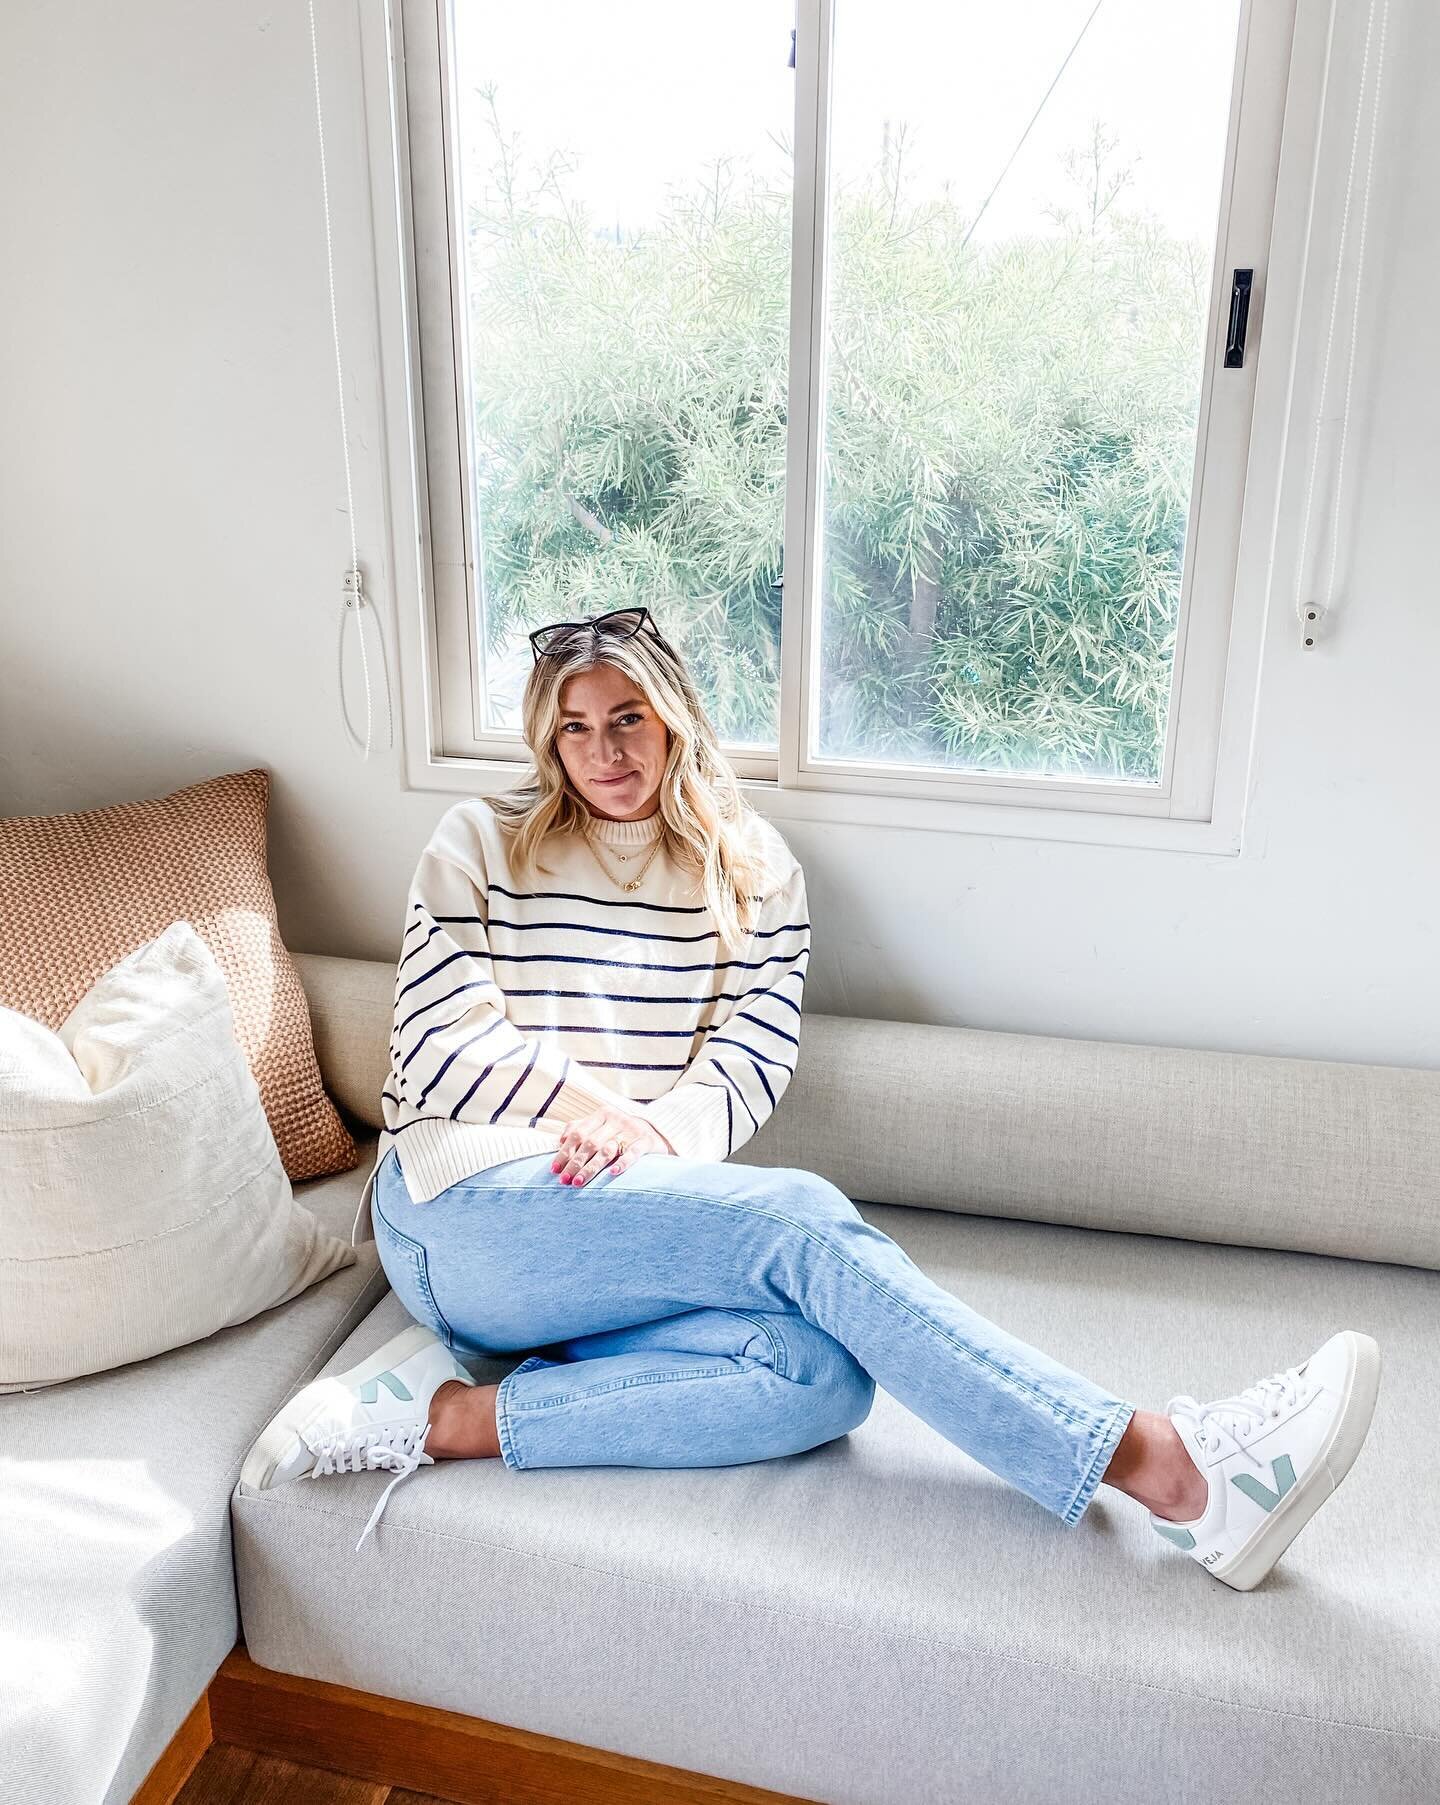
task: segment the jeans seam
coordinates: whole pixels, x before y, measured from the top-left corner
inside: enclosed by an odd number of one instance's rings
[[[924,1316],[901,1298],[857,1267],[840,1252],[806,1224],[776,1211],[759,1210],[750,1205],[722,1202],[720,1207],[731,1208],[784,1223],[797,1230],[882,1296],[887,1298],[937,1335],[955,1350],[1029,1399],[1073,1423],[1084,1421],[1081,1416],[1068,1410],[955,1339],[939,1325]],[[717,1199],[683,1193],[687,1201],[714,1203]]]
[[[730,1313],[748,1321],[765,1336],[771,1347],[773,1368],[779,1377],[788,1377],[788,1350],[782,1338],[776,1336],[767,1323],[760,1317],[743,1310],[731,1308]]]
[[[667,1190],[666,1196],[679,1201],[713,1206],[779,1222],[799,1232],[880,1294],[898,1306],[983,1370],[1033,1403],[1042,1405],[1055,1416],[1069,1423],[1092,1426],[1084,1415],[1069,1410],[956,1340],[944,1330],[862,1271],[806,1224],[776,1211],[759,1209],[752,1205],[727,1201],[712,1194]],[[537,1186],[513,1187],[533,1195],[546,1196],[549,1191]]]
[[[454,1344],[454,1333],[447,1319],[436,1303],[428,1276],[428,1254],[423,1244],[398,1229],[380,1210],[372,1198],[374,1213],[394,1242],[399,1244],[398,1250],[413,1262],[415,1280],[419,1293],[443,1331],[439,1337],[453,1352]]]
[[[669,1373],[653,1373],[637,1374],[617,1380],[604,1382],[583,1390],[573,1391],[557,1397],[529,1402],[512,1403],[508,1407],[516,1411],[539,1411],[566,1404],[587,1401],[638,1386],[669,1383],[699,1378],[747,1376],[754,1370],[753,1366],[738,1369],[731,1366],[713,1365]]]

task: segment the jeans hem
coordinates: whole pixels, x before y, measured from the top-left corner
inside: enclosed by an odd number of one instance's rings
[[[1122,1402],[1117,1403],[1088,1470],[1069,1506],[1062,1515],[1062,1520],[1067,1527],[1074,1527],[1086,1511],[1109,1463],[1124,1433],[1135,1413],[1135,1406]]]
[[[508,1393],[512,1380],[525,1373],[550,1364],[542,1356],[532,1356],[519,1364],[498,1385],[496,1399],[496,1413],[497,1435],[504,1465],[512,1470],[522,1470],[523,1463],[515,1446],[508,1408]]]

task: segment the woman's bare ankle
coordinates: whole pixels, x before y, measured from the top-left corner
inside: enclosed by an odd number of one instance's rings
[[[1163,1414],[1136,1410],[1103,1476],[1103,1482],[1130,1495],[1158,1516],[1173,1521],[1193,1521],[1204,1513],[1209,1497],[1209,1483],[1192,1460],[1171,1420]]]
[[[436,1459],[499,1458],[500,1452],[496,1415],[498,1385],[468,1386],[458,1380],[450,1380],[438,1387],[431,1400],[429,1416],[430,1428],[424,1450]]]

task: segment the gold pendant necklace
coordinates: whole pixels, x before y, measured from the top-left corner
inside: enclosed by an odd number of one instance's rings
[[[586,828],[584,837],[603,873],[618,887],[627,892],[632,892],[640,887],[649,868],[663,844],[663,833],[657,836],[647,858],[634,878],[628,881],[623,881],[608,869],[600,855],[597,845]],[[636,854],[622,855],[616,855],[627,863]]]

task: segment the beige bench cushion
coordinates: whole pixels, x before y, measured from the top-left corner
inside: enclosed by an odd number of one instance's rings
[[[777,1113],[738,1155],[748,1162],[819,1171],[853,1198],[1251,1246],[1289,1248],[1440,1268],[1440,1072],[1138,1046],[806,1015],[798,1071]],[[379,1128],[395,970],[387,964],[299,954],[321,1066],[330,1089],[358,1118]]]
[[[1215,1398],[1304,1357],[1340,1326],[1375,1334],[1386,1362],[1372,1435],[1350,1476],[1256,1593],[1233,1593],[1155,1535],[1139,1507],[1105,1489],[1073,1530],[983,1469],[883,1394],[859,1430],[809,1455],[730,1468],[656,1472],[610,1468],[512,1472],[495,1462],[443,1463],[400,1484],[373,1539],[353,1550],[387,1475],[350,1476],[237,1496],[232,1504],[246,1644],[262,1664],[838,1805],[1052,1805],[1053,1800],[1162,1799],[1169,1805],[1287,1798],[1318,1805],[1400,1805],[1440,1797],[1440,1494],[1434,1484],[1434,1359],[1440,1276],[1416,1269],[878,1206],[864,1211],[933,1275],[985,1314],[1140,1404],[1157,1409],[1177,1390]],[[370,1351],[404,1322],[392,1295],[335,1358],[341,1368]]]

